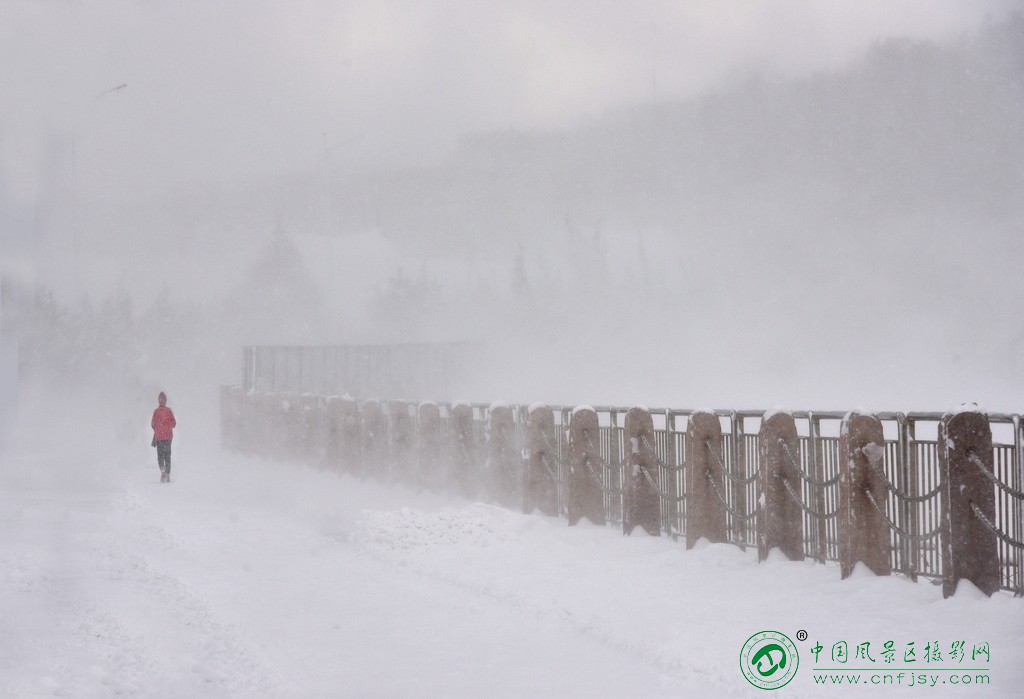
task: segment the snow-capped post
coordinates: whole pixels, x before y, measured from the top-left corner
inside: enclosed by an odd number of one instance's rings
[[[265,458],[270,455],[270,445],[272,441],[271,428],[272,430],[270,397],[265,393],[257,393],[252,396],[253,421],[250,433],[254,452]]]
[[[290,393],[281,393],[279,397],[278,405],[279,443],[279,458],[283,460],[293,460],[297,451],[298,416],[297,396]]]
[[[299,401],[300,410],[298,414],[299,424],[299,435],[298,452],[300,457],[304,459],[307,463],[314,464],[318,463],[317,454],[321,441],[319,428],[322,423],[318,409],[318,399],[312,392],[306,392],[301,395]]]
[[[558,515],[558,485],[561,479],[559,465],[560,457],[556,449],[557,439],[555,431],[554,414],[550,407],[542,403],[535,403],[528,408],[527,458],[524,472],[523,499],[523,511],[530,514],[535,508],[548,515]]]
[[[299,394],[289,393],[284,395],[284,405],[286,417],[287,444],[286,459],[294,460],[302,457],[304,446],[304,427],[303,412]]]
[[[363,471],[368,475],[379,477],[387,473],[388,439],[387,421],[382,404],[376,400],[365,400],[362,406],[362,428],[361,433],[362,441]]]
[[[264,422],[266,426],[264,441],[266,445],[266,454],[276,460],[283,459],[286,449],[287,433],[285,400],[283,394],[273,392],[264,395]]]
[[[324,410],[325,454],[324,461],[328,468],[333,470],[342,468],[341,443],[341,426],[340,397],[332,395],[326,398]]]
[[[883,426],[876,415],[851,411],[842,420],[839,445],[839,480],[838,531],[841,578],[849,578],[858,562],[862,562],[877,575],[891,575],[891,558],[890,531],[885,512],[887,495],[884,478],[884,456],[885,452]]]
[[[788,559],[799,561],[804,559],[802,515],[798,498],[801,492],[799,442],[795,421],[789,412],[777,410],[767,412],[763,415],[759,432],[760,492],[758,506],[760,513],[757,534],[759,560],[765,560],[772,548],[778,548]]]
[[[943,514],[940,536],[943,562],[943,592],[945,597],[953,595],[960,579],[967,579],[988,596],[1000,588],[1000,580],[997,536],[995,530],[995,501],[992,432],[987,414],[972,405],[944,415],[939,423],[938,442],[939,467],[943,486],[940,492]]]
[[[352,397],[346,395],[339,399],[338,404],[337,423],[339,446],[339,463],[344,470],[353,473],[360,471],[360,459],[362,438],[358,405]]]
[[[687,462],[686,545],[688,549],[693,547],[702,536],[712,543],[723,543],[727,541],[726,478],[722,456],[722,434],[720,420],[712,411],[698,410],[690,415],[687,429],[688,457]]]
[[[253,454],[254,448],[255,422],[258,418],[257,405],[257,395],[253,392],[247,392],[243,389],[240,408],[240,414],[238,428],[238,440],[237,449],[243,454]]]
[[[476,494],[478,478],[476,471],[476,458],[477,450],[474,438],[473,406],[464,402],[458,401],[451,404],[449,411],[449,463],[450,467],[449,474],[455,485],[462,494],[470,496]]]
[[[411,475],[411,466],[415,433],[408,402],[401,400],[393,400],[388,402],[389,433],[390,439],[390,468],[392,479],[409,480]]]
[[[417,423],[418,433],[417,447],[418,467],[417,479],[431,489],[439,489],[443,485],[440,470],[441,421],[439,405],[432,402],[421,402],[418,407]]]
[[[277,459],[285,460],[293,459],[296,451],[296,437],[298,429],[296,416],[298,412],[296,396],[290,393],[279,393],[278,398],[278,408],[277,417],[279,433],[278,446],[279,450]]]
[[[282,460],[287,457],[288,449],[288,410],[289,404],[284,394],[272,393],[267,393],[264,398],[266,402],[264,416],[266,428],[264,441],[266,445],[266,453],[275,459]]]
[[[567,488],[567,518],[570,526],[576,525],[581,518],[585,517],[593,523],[602,525],[606,522],[601,478],[603,469],[599,454],[595,453],[599,444],[599,423],[596,411],[588,406],[579,406],[572,411],[569,426],[569,467],[566,480]]]
[[[315,457],[321,468],[325,468],[329,465],[326,457],[328,432],[327,413],[327,398],[323,395],[317,395],[315,400],[316,422],[315,428],[316,442],[316,450]]]
[[[271,420],[272,408],[271,399],[267,393],[258,393],[253,396],[253,411],[254,419],[250,431],[254,453],[265,459],[271,456],[270,450],[273,439],[272,431],[274,426]]]
[[[661,498],[658,485],[659,465],[654,452],[655,437],[653,420],[649,410],[643,407],[633,407],[627,411],[624,421],[624,434],[626,457],[623,502],[623,532],[628,535],[637,526],[641,526],[651,535],[660,536]]]
[[[518,457],[515,441],[515,422],[512,409],[502,402],[495,402],[489,407],[487,429],[487,458],[486,467],[489,496],[501,504],[511,507],[516,504],[519,476]]]

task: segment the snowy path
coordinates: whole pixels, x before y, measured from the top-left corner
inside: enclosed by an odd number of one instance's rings
[[[737,672],[738,649],[749,635],[762,629],[809,630],[810,641],[800,646],[804,670],[780,695],[821,696],[810,679],[809,642],[896,639],[989,641],[992,648],[992,686],[971,688],[971,696],[1014,696],[1024,677],[1024,602],[1002,595],[986,600],[971,591],[945,602],[936,586],[865,576],[843,582],[833,567],[776,561],[758,566],[754,556],[727,546],[705,546],[690,552],[666,539],[621,536],[612,529],[586,526],[569,529],[564,522],[286,465],[255,462],[208,450],[180,457],[171,486],[158,484],[156,465],[104,465],[97,460],[69,474],[54,453],[36,453],[6,464],[0,494],[2,572],[0,576],[0,691],[9,696],[291,697],[296,696],[413,697],[651,697],[760,695]],[[881,697],[898,689],[875,688],[867,694]]]
[[[5,693],[16,696],[56,695],[73,696],[562,696],[642,693],[666,697],[659,672],[643,659],[620,654],[600,640],[489,595],[408,570],[353,543],[352,528],[359,513],[349,503],[366,498],[383,505],[397,496],[393,489],[286,466],[247,463],[225,456],[214,470],[182,467],[169,487],[154,482],[155,469],[98,469],[108,482],[76,478],[60,484],[35,474],[32,485],[8,483],[2,496],[5,560],[13,563],[3,574],[0,603],[5,635],[0,654]],[[438,506],[432,497],[409,495],[416,503]]]

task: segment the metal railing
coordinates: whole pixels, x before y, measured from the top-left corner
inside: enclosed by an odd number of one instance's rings
[[[643,445],[657,464],[656,472],[648,474],[661,499],[661,529],[675,538],[685,534],[688,482],[686,463],[695,449],[708,448],[725,473],[724,488],[719,493],[727,508],[727,540],[740,547],[757,546],[757,513],[761,494],[759,429],[763,411],[714,410],[722,425],[722,438],[718,444],[693,445],[687,437],[687,425],[693,410],[651,409],[655,424],[653,444],[645,438]],[[890,554],[892,569],[915,580],[919,577],[941,579],[943,571],[939,530],[941,522],[940,476],[936,432],[942,413],[877,413],[885,435],[881,472],[886,488],[885,497],[875,503],[890,528]],[[798,430],[798,452],[789,455],[800,474],[799,489],[791,488],[790,495],[799,502],[802,513],[804,556],[822,562],[839,560],[839,426],[846,412],[791,411]],[[994,429],[992,486],[996,497],[995,519],[991,524],[998,536],[1000,588],[1024,596],[1024,428],[1018,414],[989,414],[988,419]],[[628,407],[593,406],[598,418],[594,477],[601,481],[606,522],[620,525],[623,514],[623,466],[626,456],[622,424]],[[492,480],[486,470],[488,424],[492,405],[473,403],[470,433],[456,437],[451,422],[452,404],[440,403],[440,444],[447,445],[449,456],[438,477],[443,481],[454,479],[455,448],[474,458],[473,473],[461,475],[474,495],[486,495]],[[554,406],[554,430],[547,436],[545,468],[557,485],[558,511],[564,515],[567,506],[568,430],[573,406]],[[528,410],[525,405],[507,405],[514,416],[507,461],[502,464],[508,478],[521,483],[528,454],[527,426]],[[266,444],[267,434],[274,434],[274,418],[256,411],[249,419],[254,437],[248,438],[244,426],[236,428],[240,444]],[[358,468],[371,475],[388,466],[362,463]],[[323,398],[314,419],[324,421]],[[318,424],[304,427],[309,434],[323,428]],[[289,435],[298,434],[293,415]],[[241,401],[257,402],[238,391]],[[230,418],[223,423],[226,432],[231,431]],[[410,418],[415,420],[415,406],[409,406]],[[376,473],[393,477],[391,470]]]

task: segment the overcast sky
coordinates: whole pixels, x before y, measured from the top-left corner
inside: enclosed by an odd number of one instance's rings
[[[481,2],[474,0],[403,2],[311,0],[206,2],[0,0],[0,183],[9,206],[30,206],[65,161],[73,161],[82,196],[152,194],[181,183],[245,179],[317,168],[329,148],[332,169],[371,168],[384,164],[426,162],[444,155],[460,133],[477,130],[555,128],[643,101],[687,96],[753,68],[789,75],[843,67],[879,36],[949,38],[1003,15],[1014,3],[989,0],[917,2],[671,2],[553,1]]]
[[[885,198],[865,179],[839,168],[816,193],[801,190],[807,172],[768,168],[774,178],[751,187],[736,163],[716,164],[732,202],[660,230],[657,223],[693,209],[673,200],[663,216],[633,217],[627,192],[611,202],[580,200],[588,237],[608,218],[605,242],[617,273],[648,262],[667,290],[646,292],[649,317],[672,316],[648,361],[618,380],[592,378],[633,347],[620,326],[579,321],[569,308],[555,308],[545,326],[513,304],[494,314],[484,279],[507,291],[514,253],[497,251],[489,269],[457,245],[445,260],[438,239],[464,227],[489,247],[505,214],[551,199],[554,213],[530,230],[546,242],[565,226],[559,207],[570,210],[564,190],[522,198],[503,189],[487,200],[467,181],[416,180],[419,190],[388,189],[393,196],[442,202],[433,229],[422,207],[403,220],[383,196],[363,236],[329,241],[343,249],[309,247],[312,236],[332,226],[328,182],[343,196],[349,180],[325,175],[437,162],[466,132],[565,128],[639,105],[690,97],[758,72],[787,78],[854,67],[873,42],[895,36],[948,42],[1004,18],[1020,0],[808,2],[439,1],[433,2],[327,1],[0,0],[0,271],[16,270],[73,304],[100,302],[116,289],[144,310],[160,295],[199,303],[221,334],[190,346],[196,328],[177,328],[173,350],[188,376],[196,356],[222,355],[232,377],[238,344],[390,339],[386,300],[397,296],[392,321],[404,339],[504,339],[542,336],[548,373],[534,372],[538,388],[525,398],[636,400],[671,403],[931,406],[969,399],[1004,408],[1019,400],[1024,338],[1014,320],[1021,299],[1019,218],[1000,187],[1001,162],[988,167],[985,154],[1017,131],[996,132],[1013,99],[980,101],[966,131],[955,118],[938,119],[924,141],[903,138],[920,129],[922,112],[907,111],[905,128],[879,130],[871,124],[872,91],[862,91],[846,125],[847,156],[865,143],[868,163],[885,163],[874,151],[927,158],[918,197],[898,202],[901,180],[886,170],[877,181],[895,187]],[[219,304],[264,250],[278,222],[296,237],[305,257],[328,268],[326,298],[348,314],[329,339],[292,335],[287,322],[266,322],[243,338]],[[533,281],[591,279],[592,265],[574,245],[541,249],[535,240],[526,246],[526,268]],[[452,284],[431,315],[410,313],[400,270]],[[964,146],[935,154],[913,150],[928,138]],[[164,378],[172,370],[155,360],[138,372]],[[951,192],[962,210],[951,218],[939,192]],[[793,144],[783,139],[766,143],[766,160]],[[389,238],[380,223],[398,217],[401,236]],[[498,376],[510,386],[526,386],[513,369]],[[983,170],[982,178],[969,179],[959,157]],[[732,323],[735,308],[745,308],[751,323]],[[225,192],[225,184],[260,181],[261,185]],[[728,271],[705,261],[722,255],[731,261]],[[475,313],[456,299],[476,293]],[[274,176],[297,173],[306,179],[277,183]],[[409,316],[433,334],[418,337]],[[478,398],[505,390],[493,381]],[[839,228],[821,228],[831,211]],[[342,282],[370,299],[357,302]],[[793,271],[775,283],[780,263]],[[921,79],[947,80],[941,69]],[[777,323],[780,308],[798,310]],[[459,218],[470,203],[484,208]],[[296,315],[295,324],[322,327]],[[701,314],[683,322],[688,308]]]

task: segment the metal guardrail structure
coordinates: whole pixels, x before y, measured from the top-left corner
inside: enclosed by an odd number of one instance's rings
[[[417,431],[401,424],[401,414],[415,426],[419,408],[402,401],[353,401],[357,415],[353,427],[363,432],[353,447],[339,444],[343,437],[331,424],[330,407],[337,397],[247,393],[240,387],[224,387],[222,394],[222,430],[225,446],[252,453],[304,459],[313,464],[388,479],[409,480],[429,488],[456,488],[468,495],[489,497],[510,506],[523,505],[523,479],[529,456],[527,422],[531,407],[524,405],[469,403],[427,403],[438,407],[440,436],[431,438],[442,452],[429,474],[421,473]],[[727,541],[741,548],[757,546],[758,506],[762,495],[759,429],[766,412],[757,410],[718,410],[652,409],[654,442],[643,438],[641,448],[651,454],[657,472],[644,474],[660,498],[661,530],[676,538],[685,534],[690,476],[685,467],[695,450],[707,449],[726,478],[714,489],[727,511]],[[884,412],[873,414],[883,423],[884,441],[880,470],[887,491],[883,500],[870,499],[888,527],[891,569],[912,579],[943,580],[941,480],[938,450],[940,412]],[[799,489],[786,486],[802,510],[803,556],[822,563],[839,561],[840,426],[847,413],[839,411],[788,411],[798,427],[798,451],[785,451],[799,472]],[[999,588],[1024,597],[1024,428],[1019,414],[987,414],[993,432],[991,481],[996,505],[991,528],[998,539]],[[587,459],[586,468],[601,489],[606,523],[622,524],[624,508],[624,483],[628,449],[638,449],[624,438],[623,421],[629,407],[592,406],[599,419],[593,459]],[[553,483],[559,515],[568,515],[569,425],[575,406],[549,406],[554,414],[554,428],[545,436],[544,473]],[[687,430],[689,418],[698,411],[716,415],[723,429],[719,443],[692,444]],[[501,438],[512,442],[493,447],[490,421],[496,410],[510,411],[512,430]],[[471,415],[471,429],[457,431],[453,414],[458,409]],[[366,421],[378,405],[386,419],[371,427]]]
[[[413,342],[396,344],[364,344],[305,346],[272,345],[243,347],[243,385],[246,391],[302,394],[308,392],[325,395],[347,391],[357,395],[398,395],[430,397],[444,396],[473,363],[479,352],[479,345],[472,342]]]

